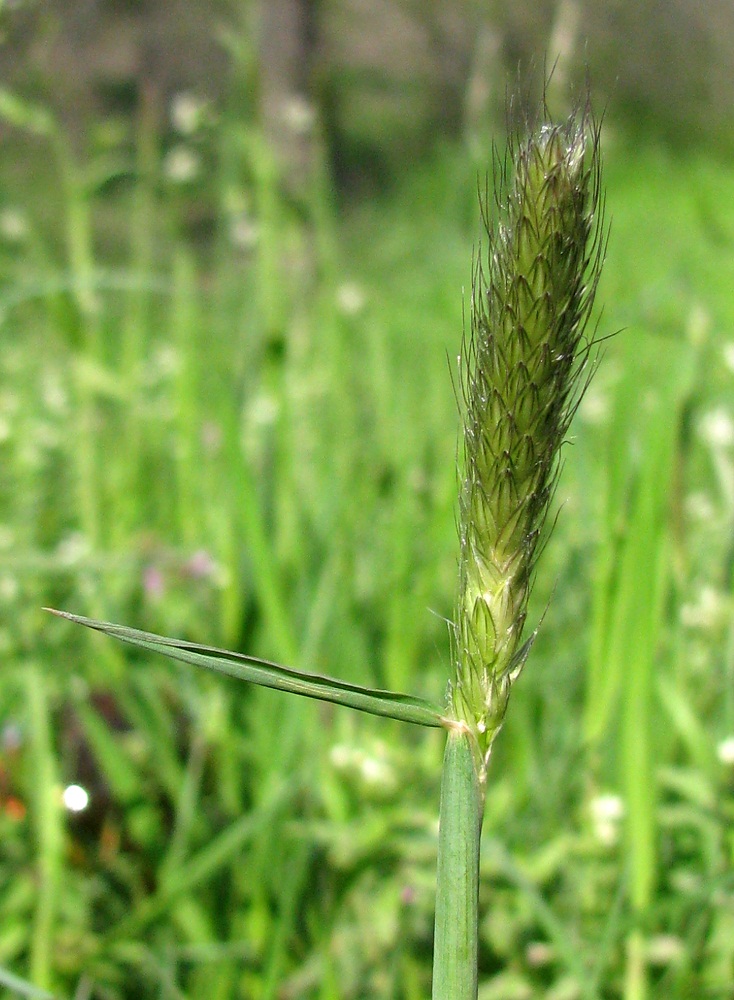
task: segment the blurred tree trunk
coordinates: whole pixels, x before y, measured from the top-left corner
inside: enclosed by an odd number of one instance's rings
[[[261,107],[266,134],[277,157],[287,188],[294,193],[302,193],[308,182],[313,165],[314,111],[309,95],[314,39],[315,0],[260,0],[260,65]]]

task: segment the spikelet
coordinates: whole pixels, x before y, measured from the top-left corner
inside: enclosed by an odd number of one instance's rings
[[[449,694],[454,717],[470,727],[485,762],[503,720],[512,684],[522,668],[529,644],[520,647],[534,567],[558,473],[558,453],[588,379],[590,342],[584,335],[603,259],[603,238],[599,130],[586,109],[559,126],[545,125],[528,140],[513,143],[496,180],[497,223],[490,220],[487,196],[481,202],[488,244],[474,268],[470,330],[460,361],[463,420],[463,478],[460,502],[460,584],[454,647],[456,678]]]

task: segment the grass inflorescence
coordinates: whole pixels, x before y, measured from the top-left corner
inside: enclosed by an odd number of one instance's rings
[[[557,476],[559,452],[584,388],[591,341],[585,338],[585,328],[594,299],[603,256],[599,130],[587,109],[560,126],[545,125],[512,145],[495,177],[496,222],[490,218],[490,201],[485,193],[483,211],[487,242],[474,268],[470,331],[461,361],[464,471],[460,503],[460,589],[455,647],[457,675],[452,694],[453,711],[472,730],[483,755],[487,755],[504,717],[512,684],[526,659],[521,642],[534,566]]]

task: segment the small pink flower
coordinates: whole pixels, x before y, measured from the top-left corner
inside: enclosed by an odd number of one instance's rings
[[[416,892],[414,887],[410,885],[404,885],[401,890],[400,896],[402,905],[405,906],[412,906],[416,901]]]
[[[209,553],[205,549],[200,549],[193,554],[186,563],[184,567],[185,573],[191,577],[197,579],[206,579],[212,576],[216,567],[214,561]]]
[[[147,565],[143,572],[143,587],[146,595],[150,598],[156,600],[163,596],[165,589],[165,580],[160,568],[154,565]]]

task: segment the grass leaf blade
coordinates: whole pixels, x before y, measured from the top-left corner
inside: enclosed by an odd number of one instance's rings
[[[0,984],[17,996],[22,997],[29,998],[29,1000],[58,1000],[55,995],[15,975],[4,967],[0,967]]]
[[[49,608],[45,609],[58,616],[137,647],[161,654],[175,660],[224,674],[259,685],[341,705],[369,713],[419,725],[438,728],[447,724],[439,707],[424,699],[377,689],[371,689],[322,675],[300,671],[266,660],[240,653],[162,636]]]

